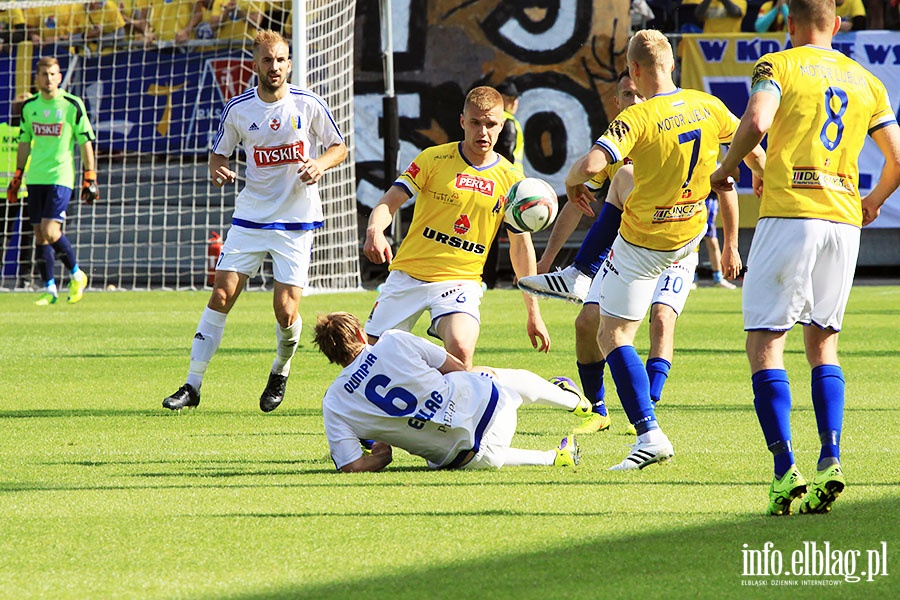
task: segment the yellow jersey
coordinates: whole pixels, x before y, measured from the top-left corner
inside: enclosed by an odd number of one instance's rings
[[[862,226],[862,215],[858,182],[858,161],[867,133],[896,122],[884,85],[858,63],[835,50],[808,46],[802,46],[762,56],[754,67],[752,93],[773,93],[781,98],[768,135],[767,156],[759,217],[814,218]]]
[[[430,147],[420,153],[393,184],[405,190],[410,197],[417,195],[412,221],[406,235],[389,270],[400,270],[421,281],[471,280],[480,281],[488,250],[503,220],[509,187],[524,177],[522,171],[499,154],[494,162],[484,167],[473,167],[462,154],[460,141]]]
[[[720,144],[729,143],[739,122],[720,100],[704,92],[687,89],[677,89],[672,92],[654,96],[621,112],[595,144],[606,150],[616,163],[627,156],[634,162],[634,189],[625,201],[620,230],[622,238],[633,245],[660,251],[671,251],[682,247],[702,232],[706,226],[705,200],[710,192],[710,176],[716,167]]]

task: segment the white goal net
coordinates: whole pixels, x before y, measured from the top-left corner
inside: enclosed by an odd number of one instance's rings
[[[90,274],[90,288],[159,289],[196,289],[209,285],[211,239],[228,231],[239,185],[216,189],[208,183],[207,154],[225,102],[256,83],[251,58],[252,37],[258,27],[279,30],[291,41],[295,21],[303,23],[304,53],[292,47],[293,63],[304,85],[326,99],[352,152],[342,165],[328,172],[320,183],[326,225],[316,232],[309,289],[319,291],[360,288],[353,146],[353,33],[355,0],[107,0],[103,2],[26,1],[0,2],[0,115],[3,143],[0,177],[4,193],[0,253],[0,289],[39,285],[33,261],[33,239],[26,209],[5,203],[5,189],[15,165],[18,99],[31,92],[35,64],[41,56],[57,56],[63,73],[63,88],[84,100],[95,133],[100,201],[82,205],[76,188],[64,229],[74,247],[79,265]],[[268,264],[249,286],[268,286],[272,280]],[[241,155],[231,158],[242,178],[245,158]],[[57,260],[56,280],[66,278]]]

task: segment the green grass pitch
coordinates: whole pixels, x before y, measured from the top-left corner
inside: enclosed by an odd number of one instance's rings
[[[786,592],[795,597],[898,597],[900,590],[900,462],[898,387],[900,287],[860,285],[853,290],[841,340],[841,357],[847,380],[847,407],[841,453],[849,486],[828,516],[763,517],[772,466],[753,409],[740,314],[740,293],[706,287],[693,292],[678,326],[675,362],[657,416],[676,448],[674,461],[636,473],[606,471],[628,453],[624,416],[608,376],[613,424],[610,432],[582,437],[583,461],[577,469],[512,468],[491,472],[429,472],[420,459],[395,450],[394,463],[382,474],[335,474],[321,423],[320,397],[338,369],[324,360],[310,341],[315,314],[343,308],[365,318],[375,293],[306,296],[300,306],[305,328],[283,406],[267,416],[257,409],[275,347],[270,292],[246,292],[230,316],[223,343],[208,372],[200,409],[177,414],[162,409],[161,400],[184,382],[192,334],[208,293],[89,293],[81,304],[33,307],[31,294],[0,294],[0,598],[393,598],[506,598],[765,597]],[[476,363],[575,377],[573,305],[543,300],[540,306],[553,339],[548,356],[531,350],[524,329],[524,310],[518,291],[492,289],[484,296],[482,333]],[[761,550],[767,542],[788,573],[796,550],[827,543],[841,570],[866,571],[871,549],[889,572],[854,584],[841,577],[744,577],[747,550]],[[819,447],[800,330],[789,335],[787,361],[794,396],[793,429],[799,468],[812,478]],[[516,446],[549,449],[575,424],[572,416],[539,406],[520,410]],[[645,324],[636,343],[643,357],[648,345]]]

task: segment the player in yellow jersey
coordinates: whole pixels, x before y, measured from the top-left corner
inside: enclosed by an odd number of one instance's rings
[[[812,398],[821,444],[816,476],[800,506],[800,512],[827,513],[845,484],[839,460],[839,442],[843,421],[844,379],[837,357],[837,340],[851,287],[859,248],[860,228],[876,218],[884,201],[900,185],[900,133],[884,85],[857,63],[831,48],[832,37],[840,26],[833,0],[790,0],[788,26],[794,48],[762,56],[754,67],[751,96],[731,148],[710,181],[716,189],[730,189],[727,179],[744,155],[768,133],[768,146],[761,198],[760,219],[754,234],[743,289],[743,311],[756,412],[768,447],[774,456],[775,478],[770,488],[768,514],[790,515],[792,501],[808,489],[805,481],[794,463],[790,426],[791,396],[783,355],[787,331],[796,323],[803,324],[807,360],[812,370]],[[861,200],[858,188],[858,160],[867,131],[887,159],[877,185]]]
[[[634,188],[624,202],[620,229],[598,277],[602,277],[599,290],[600,326],[597,339],[612,373],[622,405],[639,437],[630,454],[612,470],[638,469],[673,456],[673,446],[658,425],[651,400],[648,374],[633,344],[636,331],[651,304],[659,275],[667,268],[690,255],[702,239],[706,229],[705,200],[710,190],[708,177],[715,168],[720,143],[728,143],[739,120],[717,99],[700,91],[677,89],[672,79],[674,56],[666,36],[652,29],[636,32],[628,44],[627,61],[631,77],[645,101],[623,110],[585,156],[576,161],[566,178],[567,197],[587,210],[591,197],[584,183],[608,165],[629,155],[634,163]],[[726,244],[723,254],[723,273],[733,279],[742,268],[736,245],[737,207],[733,197],[721,198]],[[756,149],[752,167],[759,172],[761,151]]]
[[[479,306],[482,295],[481,276],[487,252],[503,220],[507,192],[511,185],[523,178],[523,173],[493,149],[504,121],[502,97],[493,87],[479,86],[468,93],[460,119],[464,140],[432,147],[419,154],[378,202],[369,219],[364,250],[368,259],[376,264],[390,263],[390,273],[366,323],[365,330],[372,343],[388,328],[410,330],[425,309],[431,313],[429,333],[443,340],[447,350],[470,369],[480,328]],[[535,256],[530,234],[510,231],[510,259],[516,275],[521,277],[535,274]],[[395,257],[384,233],[399,208],[412,196],[417,196],[411,225]],[[527,331],[533,347],[545,353],[550,349],[550,337],[539,310],[536,298],[523,294],[527,312]]]

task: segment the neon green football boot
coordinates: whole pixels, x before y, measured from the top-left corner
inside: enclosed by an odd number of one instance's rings
[[[608,415],[601,415],[595,412],[591,412],[589,416],[583,418],[581,425],[574,429],[572,433],[581,435],[604,431],[609,429],[611,424],[611,417]]]
[[[35,305],[40,306],[46,306],[56,304],[58,300],[57,296],[49,292],[43,292],[35,302]]]
[[[587,400],[573,380],[563,376],[557,376],[549,379],[549,382],[563,390],[573,394],[578,398],[578,405],[570,411],[577,416],[582,418],[589,417],[592,413],[592,404]]]
[[[69,290],[68,299],[68,303],[77,303],[83,298],[84,292],[88,284],[88,277],[83,271],[79,271],[76,275],[71,276],[68,284]]]
[[[801,502],[800,509],[800,514],[824,514],[830,511],[835,500],[843,491],[846,485],[840,464],[834,464],[826,469],[818,472],[809,488],[808,492]]]
[[[556,449],[556,455],[553,466],[560,467],[573,467],[579,464],[580,460],[580,448],[577,443],[574,435],[569,435],[561,440],[560,444]]]
[[[767,514],[773,516],[781,516],[792,515],[792,501],[807,492],[807,483],[794,464],[790,468],[780,479],[775,478],[770,486],[769,495],[770,502],[767,508]]]

